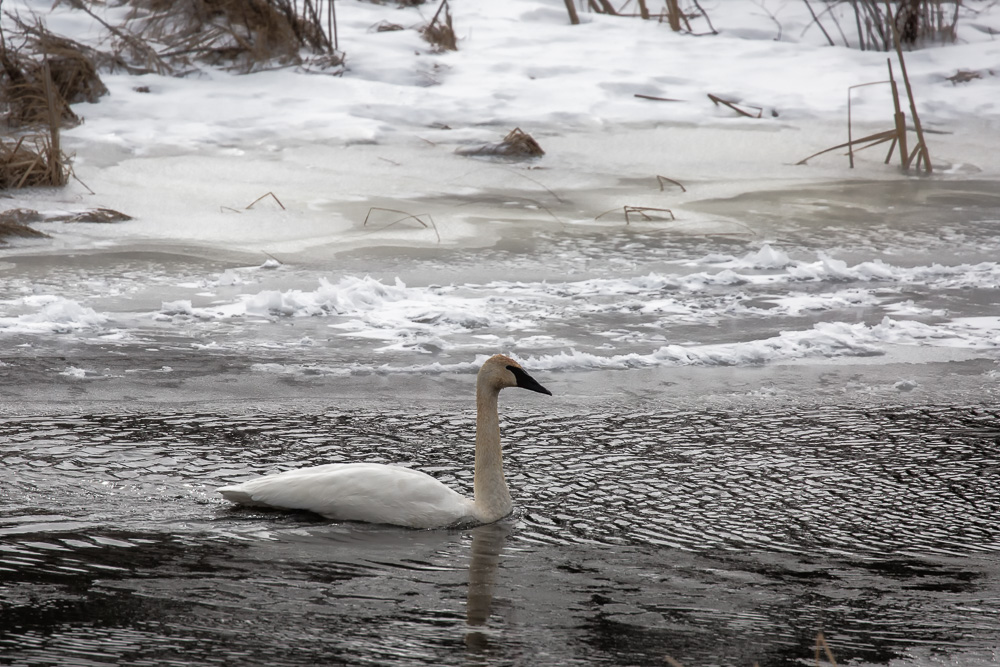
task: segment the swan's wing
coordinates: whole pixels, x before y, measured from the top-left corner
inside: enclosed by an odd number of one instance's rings
[[[385,523],[422,528],[448,525],[473,517],[473,502],[427,474],[407,468],[379,464],[360,463],[356,464],[332,464],[285,472],[218,489],[227,500],[247,505],[312,511],[331,519]]]

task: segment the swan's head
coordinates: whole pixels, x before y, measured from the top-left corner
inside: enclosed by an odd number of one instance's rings
[[[484,363],[479,372],[477,378],[477,383],[483,383],[498,390],[509,387],[516,387],[551,395],[551,392],[542,386],[523,369],[520,364],[509,357],[499,354],[493,356]]]

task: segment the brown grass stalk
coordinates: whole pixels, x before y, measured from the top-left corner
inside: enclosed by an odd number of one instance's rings
[[[733,110],[739,114],[746,117],[758,119],[762,117],[763,108],[751,105],[741,105],[753,109],[757,109],[757,114],[755,115],[745,110],[735,103],[724,99],[713,94],[708,94],[709,99],[717,106],[723,105]]]
[[[313,57],[309,62],[325,67],[336,67],[343,64],[343,54],[338,51],[336,18],[333,1],[327,2],[325,14],[314,0],[131,0],[132,10],[123,29],[115,28],[113,34],[120,35],[123,48],[129,46],[134,38],[146,43],[168,45],[164,49],[151,54],[131,52],[132,59],[153,68],[166,68],[170,73],[185,72],[197,62],[244,72],[256,71],[270,67],[308,64],[301,52],[310,52]]]
[[[279,206],[283,210],[287,210],[284,206],[274,193],[270,191],[260,196],[247,206],[246,205],[245,210],[249,210],[255,205],[262,200],[270,196]]]
[[[36,210],[17,208],[0,212],[0,244],[4,244],[7,237],[28,238],[48,238],[48,235],[29,226],[29,223],[41,221],[42,217]]]
[[[675,180],[661,175],[657,175],[656,177],[659,184],[660,192],[664,191],[664,183],[671,183],[679,187],[682,192],[686,192],[686,188],[679,182]]]
[[[815,648],[815,659],[817,667],[820,665],[821,649],[825,654],[825,656],[829,662],[833,667],[837,667],[837,663],[832,652],[831,648],[826,640],[823,632],[818,632],[817,634]]]
[[[442,0],[432,19],[421,31],[422,37],[437,49],[442,51],[446,50],[457,51],[457,38],[454,31],[448,0]]]
[[[28,187],[63,186],[68,182],[70,171],[61,149],[60,130],[63,103],[58,97],[46,61],[39,70],[41,89],[33,92],[44,100],[46,116],[42,121],[37,132],[20,136],[16,141],[0,140],[0,189],[17,189]]]
[[[640,99],[656,101],[671,102],[679,102],[684,101],[679,99],[661,97],[638,93],[633,96]]]
[[[848,87],[848,141],[847,143],[850,168],[854,168],[854,162],[853,147],[854,143],[853,138],[852,113],[852,94],[855,89],[875,85],[882,85],[891,81],[878,81],[854,85]],[[891,68],[890,70],[890,78],[891,76]]]
[[[576,9],[574,2],[574,0],[564,0],[565,5],[569,16],[571,25],[578,25],[580,22]]]
[[[896,135],[896,130],[889,130],[869,135],[859,139],[854,139],[817,152],[797,162],[796,165],[804,165],[809,160],[820,155],[840,149],[867,143],[872,142],[872,145],[892,140]]]
[[[679,6],[678,0],[666,0],[666,11],[667,21],[671,29],[675,32],[681,31],[681,24],[682,12]]]
[[[362,226],[366,227],[371,217],[373,212],[378,211],[398,214],[404,216],[381,227],[382,231],[407,220],[413,220],[420,224],[423,228],[430,228],[434,231],[438,244],[441,240],[440,235],[433,219],[430,214],[411,214],[405,211],[394,209],[379,207],[370,207]],[[427,217],[429,224],[420,218]]]
[[[626,225],[630,224],[632,216],[639,216],[642,220],[652,222],[665,220],[665,218],[658,216],[654,217],[649,213],[667,213],[670,217],[670,221],[677,221],[671,209],[652,207],[626,205],[622,207],[624,214]],[[594,217],[595,221],[610,213],[618,209],[611,209]]]
[[[907,72],[901,44],[900,31],[896,28],[896,23],[892,18],[891,7],[887,0],[886,5],[886,11],[892,27],[893,39],[898,58],[906,92],[908,97],[910,108],[918,143],[914,153],[917,157],[917,167],[922,159],[926,173],[931,173],[933,169],[924,137],[921,123],[917,112],[914,98]],[[905,163],[904,168],[908,169],[913,160],[912,156],[908,156],[903,152]]]
[[[458,149],[456,153],[467,156],[494,156],[512,158],[529,158],[543,156],[545,152],[533,137],[518,127],[507,134],[502,141],[498,143]]]
[[[919,168],[922,164],[927,174],[932,171],[929,155],[924,139],[922,128],[916,115],[916,109],[908,79],[905,74],[905,67],[901,50],[897,53],[903,71],[911,112],[914,116],[914,123],[917,133],[917,144],[911,153],[908,149],[906,118],[901,106],[899,93],[894,74],[891,60],[887,59],[889,80],[860,84],[848,87],[848,141],[815,153],[795,164],[801,165],[819,155],[847,147],[850,167],[854,169],[854,153],[887,142],[891,143],[884,162],[889,163],[895,150],[899,149],[902,170],[908,170],[912,166]],[[874,85],[886,84],[890,85],[894,109],[893,116],[893,129],[880,132],[858,139],[853,139],[852,116],[852,93],[854,89]]]

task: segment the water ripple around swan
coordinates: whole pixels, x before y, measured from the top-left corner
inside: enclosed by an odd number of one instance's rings
[[[471,493],[472,413],[405,413],[85,415],[2,419],[0,442],[0,653],[13,664],[56,662],[64,664],[159,664],[176,661],[300,664],[304,661],[364,664],[513,664],[661,664],[665,654],[690,664],[794,664],[811,653],[811,638],[822,628],[841,661],[881,662],[929,648],[976,651],[995,643],[1000,581],[995,562],[1000,549],[1000,411],[985,407],[825,408],[806,411],[705,411],[562,416],[511,410],[503,418],[508,478],[519,507],[511,520],[473,531],[417,531],[321,521],[309,515],[233,509],[213,494],[218,485],[281,469],[338,461],[379,461],[422,468],[465,493]]]

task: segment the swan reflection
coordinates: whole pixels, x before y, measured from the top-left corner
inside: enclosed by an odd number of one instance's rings
[[[475,628],[485,626],[491,614],[500,556],[507,539],[511,532],[510,522],[503,521],[473,528],[470,532],[472,537],[470,562],[469,563],[466,623],[470,628],[465,637],[466,645],[469,649],[484,650],[489,646],[488,634]]]

